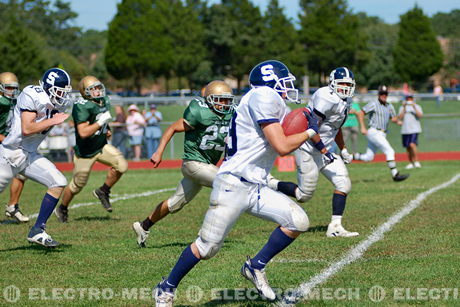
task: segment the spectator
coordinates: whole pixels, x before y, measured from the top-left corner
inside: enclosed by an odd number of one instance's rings
[[[346,121],[345,122],[342,127],[342,132],[343,138],[346,144],[350,144],[348,141],[350,138],[351,142],[351,147],[353,152],[357,152],[357,144],[359,132],[359,123],[356,116],[357,112],[361,110],[358,102],[353,102]]]
[[[145,119],[147,123],[147,126],[145,130],[145,136],[144,134],[145,141],[147,148],[147,156],[150,158],[157,149],[159,144],[159,141],[162,135],[162,132],[159,123],[162,119],[162,114],[157,109],[155,104],[150,104],[150,111],[145,113]]]
[[[420,119],[423,115],[422,108],[416,104],[412,95],[408,95],[399,110],[399,118],[402,122],[401,132],[402,136],[402,142],[407,151],[410,163],[406,167],[406,169],[411,169],[415,167],[420,169],[421,165],[417,156],[418,134],[422,132],[421,128]]]
[[[433,93],[436,97],[436,106],[440,108],[441,102],[443,99],[443,89],[441,85],[439,84],[437,84],[434,88]]]
[[[130,142],[133,150],[133,161],[139,161],[141,156],[141,150],[142,140],[144,132],[144,127],[146,126],[146,122],[144,116],[139,112],[139,108],[134,104],[133,104],[128,107],[129,114],[126,120],[128,134],[130,138]]]
[[[126,142],[129,136],[127,131],[126,124],[126,114],[124,108],[120,105],[115,105],[115,121],[110,124],[113,128],[112,145],[120,150],[125,157],[127,156]]]

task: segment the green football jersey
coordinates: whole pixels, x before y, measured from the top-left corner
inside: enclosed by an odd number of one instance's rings
[[[183,119],[194,129],[185,132],[184,149],[184,155],[182,159],[202,162],[215,165],[220,159],[225,147],[225,139],[228,133],[228,126],[233,114],[219,115],[216,113],[201,99],[193,99],[184,112]]]
[[[72,115],[76,128],[77,125],[85,122],[89,122],[89,124],[94,124],[99,118],[101,114],[109,110],[110,110],[110,103],[108,98],[106,95],[100,105],[90,100],[80,100],[74,103]],[[107,144],[107,138],[108,124],[105,124],[91,136],[84,139],[79,136],[77,129],[75,129],[76,140],[75,153],[78,157],[85,158],[90,158],[101,152],[103,147]]]
[[[6,136],[8,131],[8,119],[10,114],[10,110],[14,107],[15,103],[15,99],[14,101],[7,98],[3,96],[0,96],[0,134]]]

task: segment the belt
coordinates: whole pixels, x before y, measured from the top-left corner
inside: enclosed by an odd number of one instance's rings
[[[378,128],[372,127],[370,128],[373,128],[379,131],[386,132],[386,130]]]

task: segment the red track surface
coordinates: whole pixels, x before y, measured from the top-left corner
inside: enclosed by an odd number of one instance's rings
[[[426,152],[422,153],[419,153],[419,160],[422,161],[460,160],[460,152]],[[146,160],[137,162],[129,161],[129,169],[153,169],[152,163]],[[158,168],[163,169],[176,169],[181,167],[182,160],[164,160]],[[59,170],[64,171],[69,171],[73,170],[73,163],[65,162],[57,162],[56,165]],[[396,161],[408,161],[406,153],[396,153]],[[92,170],[107,170],[108,167],[99,163],[95,163]],[[377,154],[373,162],[384,162],[386,157],[382,154]],[[357,162],[361,163],[360,161]]]

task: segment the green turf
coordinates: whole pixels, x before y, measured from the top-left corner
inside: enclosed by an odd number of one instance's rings
[[[105,172],[93,172],[87,186],[75,199],[73,203],[93,202],[93,205],[70,210],[69,224],[60,224],[53,215],[48,224],[48,232],[64,246],[50,250],[28,244],[26,237],[30,225],[9,223],[5,219],[0,226],[0,305],[7,304],[2,293],[7,285],[16,285],[23,293],[17,305],[131,306],[152,305],[152,300],[139,296],[126,296],[137,291],[149,291],[163,276],[167,275],[183,249],[195,239],[208,205],[209,189],[205,189],[179,213],[168,217],[153,227],[146,249],[137,248],[131,226],[134,221],[145,218],[159,201],[169,196],[170,192],[115,202],[113,214],[106,213],[90,194],[103,180]],[[394,300],[393,290],[401,288],[414,291],[418,288],[459,288],[460,264],[460,247],[458,243],[460,180],[453,185],[430,196],[419,207],[387,233],[383,239],[370,247],[361,259],[347,266],[320,286],[323,292],[322,297],[298,304],[363,306],[373,304],[368,295],[370,288],[377,285],[384,288],[387,294],[382,303],[386,305],[405,304],[446,305],[457,306],[460,299],[422,300]],[[336,261],[408,202],[421,193],[452,178],[460,170],[460,162],[423,162],[423,168],[411,170],[411,176],[407,181],[396,183],[392,181],[386,165],[382,163],[352,164],[349,169],[353,184],[344,219],[344,227],[361,233],[360,237],[345,239],[325,238],[325,230],[330,218],[332,186],[321,176],[313,201],[303,205],[309,216],[312,227],[286,250],[279,254],[267,268],[267,275],[273,287],[284,289],[296,287]],[[177,305],[240,306],[265,306],[265,302],[256,296],[255,300],[217,300],[212,297],[227,295],[233,297],[252,286],[240,276],[239,270],[247,255],[255,255],[276,225],[244,214],[225,241],[223,248],[215,258],[199,264],[182,282],[177,299]],[[113,196],[137,193],[175,187],[181,175],[179,170],[130,170],[113,189]],[[23,212],[30,214],[37,212],[45,188],[28,181],[21,201]],[[75,294],[68,299],[53,300],[51,290],[58,287],[56,298],[63,297],[62,289],[92,288],[94,295],[91,300],[85,291],[81,299]],[[187,299],[186,290],[193,286],[198,286],[205,292],[199,303]],[[330,299],[329,291],[354,291],[350,299],[341,299],[341,294]],[[295,180],[295,173],[273,173],[281,179]],[[8,193],[0,194],[0,203],[5,203]],[[101,291],[106,288],[105,293],[110,299],[103,299]]]

